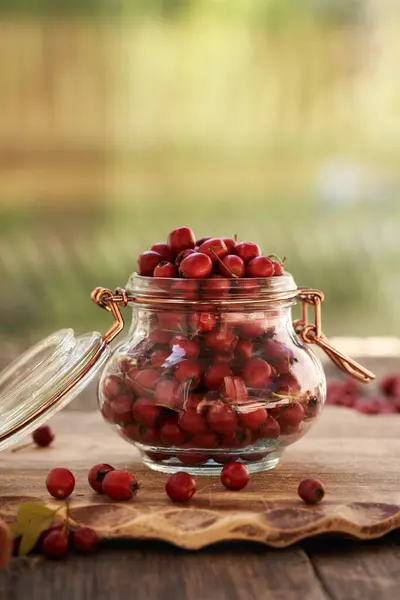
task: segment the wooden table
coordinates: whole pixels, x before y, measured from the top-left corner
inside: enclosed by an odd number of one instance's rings
[[[239,542],[221,544],[196,551],[188,551],[155,541],[110,541],[95,555],[84,557],[72,555],[65,561],[57,563],[47,561],[38,556],[12,560],[10,567],[0,574],[0,600],[64,600],[109,599],[222,600],[250,599],[263,600],[385,600],[400,597],[400,532],[392,532],[384,538],[367,542],[326,537],[307,540],[285,549],[272,549],[262,545]],[[364,417],[346,409],[327,408],[321,420],[307,437],[289,449],[276,473],[256,475],[267,482],[286,481],[291,490],[301,474],[299,464],[303,463],[304,475],[321,476],[327,486],[327,503],[333,495],[338,498],[348,490],[349,480],[341,486],[333,483],[331,464],[336,460],[336,471],[343,469],[345,479],[354,472],[354,499],[400,503],[400,416]],[[67,411],[52,420],[57,436],[54,449],[22,450],[16,453],[4,452],[0,455],[0,496],[10,493],[10,481],[26,493],[45,496],[43,481],[46,471],[57,464],[72,467],[77,474],[77,496],[86,489],[85,472],[89,466],[106,458],[108,441],[112,439],[113,456],[119,456],[120,464],[125,464],[131,449],[101,423],[97,414]],[[83,435],[90,441],[83,456],[71,463],[71,448]],[[369,487],[362,487],[364,464],[373,465]],[[269,497],[267,484],[264,494]]]

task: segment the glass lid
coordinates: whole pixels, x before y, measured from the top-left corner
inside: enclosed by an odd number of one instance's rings
[[[54,333],[34,346],[14,361],[0,373],[0,451],[14,444],[48,420],[54,414],[65,406],[82,391],[95,376],[110,354],[110,350],[100,333],[92,332],[76,337],[72,329],[65,329]]]

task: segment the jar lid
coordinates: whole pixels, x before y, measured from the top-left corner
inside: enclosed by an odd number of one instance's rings
[[[34,346],[19,357],[0,373],[0,451],[14,444],[48,420],[54,414],[64,407],[83,390],[95,376],[110,354],[110,349],[100,333],[92,332],[76,337],[72,329],[65,329],[54,333]]]

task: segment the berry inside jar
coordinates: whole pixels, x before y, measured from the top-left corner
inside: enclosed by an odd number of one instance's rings
[[[319,415],[325,399],[325,380],[320,362],[294,332],[291,314],[297,288],[291,275],[285,271],[284,261],[275,255],[263,255],[258,244],[227,238],[204,238],[197,240],[190,228],[180,227],[169,234],[166,244],[160,241],[141,254],[138,260],[138,272],[131,276],[126,289],[132,298],[133,322],[128,337],[117,348],[105,368],[99,384],[99,401],[103,416],[123,437],[141,450],[145,464],[153,469],[165,472],[187,471],[200,474],[220,473],[225,463],[244,462],[250,471],[261,471],[275,467],[285,447],[303,436]]]

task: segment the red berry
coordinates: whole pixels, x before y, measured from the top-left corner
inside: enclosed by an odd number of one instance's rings
[[[101,494],[103,493],[102,484],[105,476],[109,471],[113,471],[114,467],[106,463],[93,466],[90,470],[88,474],[88,480],[89,484],[97,493]]]
[[[190,389],[194,389],[199,385],[201,378],[201,370],[199,365],[193,360],[184,360],[177,365],[175,371],[174,375],[176,380],[180,382],[191,380]]]
[[[132,409],[132,413],[135,420],[139,423],[147,427],[154,427],[161,419],[163,412],[161,407],[155,405],[153,399],[146,397],[139,397],[134,403]]]
[[[151,353],[150,358],[151,365],[154,367],[162,367],[170,355],[171,353],[168,349],[162,348],[157,348]]]
[[[203,243],[199,248],[199,252],[207,255],[211,259],[213,263],[217,262],[218,258],[222,258],[228,254],[228,250],[224,242],[221,238],[211,238]]]
[[[217,273],[213,273],[208,279],[202,282],[202,288],[204,297],[210,299],[220,299],[229,296],[230,286],[230,282],[227,278],[222,275]]]
[[[292,428],[296,428],[301,422],[304,418],[304,410],[302,405],[298,402],[294,402],[286,408],[282,409],[282,411],[277,418],[279,422],[281,429],[281,433],[290,433]]]
[[[205,455],[198,453],[184,453],[186,454],[181,454],[177,457],[180,461],[182,463],[186,465],[197,465],[205,463],[208,459],[209,458]]]
[[[62,531],[57,530],[53,530],[45,536],[41,546],[42,553],[49,559],[59,559],[63,558],[67,555],[69,547],[69,540],[68,536]]]
[[[164,331],[160,329],[155,329],[149,334],[148,339],[153,345],[169,345],[170,335],[167,331]]]
[[[157,252],[151,251],[146,251],[139,255],[138,263],[139,273],[141,276],[145,276],[149,277],[153,276],[153,272],[156,267],[163,259],[161,255]]]
[[[74,489],[75,485],[75,478],[71,471],[65,468],[53,468],[48,474],[46,480],[46,486],[48,491],[54,498],[59,499],[64,499],[71,495]]]
[[[52,429],[47,425],[43,425],[35,430],[32,434],[32,438],[36,445],[43,447],[49,446],[54,439],[55,435]]]
[[[245,271],[245,266],[243,260],[239,256],[233,255],[228,255],[221,259],[223,261],[219,265],[219,269],[220,273],[226,277],[231,278],[237,277],[238,278],[244,277]]]
[[[87,527],[78,527],[73,531],[72,538],[72,542],[73,546],[76,551],[84,553],[88,553],[92,552],[96,549],[98,542],[98,536],[91,528]]]
[[[171,408],[180,408],[181,401],[179,397],[179,387],[176,381],[167,379],[160,379],[156,387],[154,396],[155,400],[155,403],[159,405]]]
[[[234,248],[236,247],[236,243],[234,239],[232,238],[222,238],[228,250],[228,253],[233,253]]]
[[[254,410],[247,412],[239,412],[239,418],[242,424],[252,430],[258,429],[267,420],[268,416],[267,409],[261,407]]]
[[[274,266],[272,260],[265,256],[259,256],[254,258],[247,264],[246,271],[246,275],[249,277],[269,277],[273,276],[274,272]]]
[[[260,439],[265,438],[274,439],[279,437],[280,433],[280,426],[277,420],[273,416],[269,416],[258,429],[253,434],[255,439]]]
[[[196,247],[195,246],[195,237],[193,231],[187,227],[179,227],[171,232],[168,236],[167,244],[174,256],[176,256],[184,250]]]
[[[173,256],[168,244],[164,243],[157,243],[152,246],[151,245],[151,250],[160,254],[162,258],[163,261],[173,262]]]
[[[276,389],[276,393],[280,395],[294,395],[298,393],[301,389],[300,383],[295,376],[291,373],[283,373],[277,380],[276,385],[277,385]]]
[[[143,370],[138,373],[134,381],[135,390],[139,395],[148,393],[155,389],[160,376],[159,370],[149,368]]]
[[[192,279],[198,279],[207,278],[210,274],[212,270],[212,262],[210,258],[206,255],[201,253],[195,253],[188,256],[182,261],[179,267],[179,273],[181,277]]]
[[[202,333],[210,331],[215,327],[216,322],[216,318],[213,313],[205,312],[197,312],[189,314],[188,322],[191,329],[199,333]]]
[[[246,383],[251,387],[262,389],[267,385],[270,379],[271,373],[271,367],[267,362],[260,358],[252,358],[247,362],[243,368],[243,377]]]
[[[162,312],[160,311],[157,316],[160,324],[161,328],[169,330],[178,331],[182,331],[186,326],[186,315],[183,313],[179,313],[166,311]],[[171,287],[171,295],[173,295],[172,291],[174,284]],[[180,281],[174,283],[185,283]]]
[[[221,403],[211,407],[207,413],[207,420],[209,425],[211,429],[219,433],[228,434],[235,431],[237,426],[237,417],[235,412],[227,405]]]
[[[265,331],[264,325],[262,323],[255,321],[251,322],[243,323],[239,328],[239,335],[242,339],[249,340],[254,339],[263,335]]]
[[[386,395],[392,397],[400,397],[400,376],[397,374],[393,374],[387,376],[382,379],[379,385],[379,389]]]
[[[205,236],[201,238],[200,237],[197,241],[196,239],[195,247],[200,247],[202,243],[203,243],[208,240],[211,239],[211,236]]]
[[[178,254],[175,260],[175,263],[176,267],[179,267],[182,261],[185,258],[191,254],[197,253],[196,252],[196,250],[192,249],[188,249],[184,250]]]
[[[172,350],[174,345],[179,346],[184,352],[183,358],[187,358],[194,359],[198,357],[200,351],[199,344],[194,340],[187,339],[185,336],[180,335],[176,335],[170,340],[169,345]]]
[[[131,414],[133,400],[130,395],[125,394],[117,397],[113,401],[111,405],[112,413],[112,422],[117,424],[121,424],[128,423],[132,421],[132,412]]]
[[[247,468],[244,464],[236,462],[230,462],[223,467],[221,471],[221,482],[227,489],[237,491],[242,489],[248,484],[250,477],[249,472]]]
[[[121,470],[114,470],[107,473],[103,481],[103,492],[112,500],[118,501],[129,500],[136,495],[139,487],[135,476],[127,471]]]
[[[248,429],[238,428],[237,430],[228,434],[222,434],[221,446],[228,448],[242,448],[248,446],[252,441],[251,434]]]
[[[260,247],[256,244],[251,242],[241,242],[236,244],[235,249],[235,253],[247,264],[251,260],[261,255],[261,251]]]
[[[170,476],[167,481],[165,487],[166,492],[170,499],[176,502],[186,502],[192,498],[196,491],[196,483],[193,477],[188,473],[183,472],[179,472]]]
[[[233,332],[225,327],[221,327],[221,328],[213,330],[205,335],[205,342],[208,347],[215,352],[223,354],[229,353],[233,351],[237,341],[237,337],[235,336]]]
[[[160,436],[164,444],[173,446],[177,445],[181,445],[186,439],[186,435],[179,426],[174,418],[170,417],[164,421],[160,429]]]
[[[155,268],[153,274],[154,277],[167,278],[174,278],[178,277],[178,271],[175,265],[171,263],[166,261],[161,261]]]
[[[235,356],[243,360],[247,360],[251,358],[253,353],[253,343],[252,341],[242,340],[239,339],[235,347]]]
[[[214,433],[203,433],[194,435],[191,440],[191,444],[194,448],[198,448],[211,449],[218,447],[219,443],[219,437]]]
[[[119,394],[121,390],[123,381],[121,377],[116,375],[110,375],[105,378],[102,386],[102,390],[104,395],[107,399],[111,400]]]
[[[179,426],[185,431],[189,433],[194,434],[203,433],[207,431],[207,422],[203,414],[199,413],[195,410],[187,410],[183,413],[182,413],[179,419]]]
[[[232,376],[232,372],[228,365],[224,364],[214,364],[209,367],[206,372],[204,376],[204,384],[208,389],[212,390],[216,390],[220,388],[223,382],[225,377]]]
[[[188,279],[184,280],[176,280],[171,284],[170,289],[170,297],[176,297],[183,298],[187,300],[194,300],[198,299],[199,295],[198,286],[198,282],[192,279]],[[186,315],[182,315],[185,317],[185,323],[186,321]]]
[[[271,261],[273,262],[274,270],[273,275],[276,276],[280,276],[284,274],[284,268],[283,264],[277,261]]]
[[[298,494],[301,499],[308,504],[315,504],[319,502],[323,499],[325,494],[325,490],[323,484],[319,480],[311,479],[305,479],[300,482],[298,489]]]
[[[263,344],[263,348],[265,356],[270,364],[275,368],[279,374],[288,373],[294,360],[294,353],[289,347],[275,339],[267,339]]]
[[[138,441],[144,444],[153,445],[158,442],[158,431],[154,428],[146,428],[145,426],[138,424],[132,424],[122,429],[122,435],[130,441]]]

